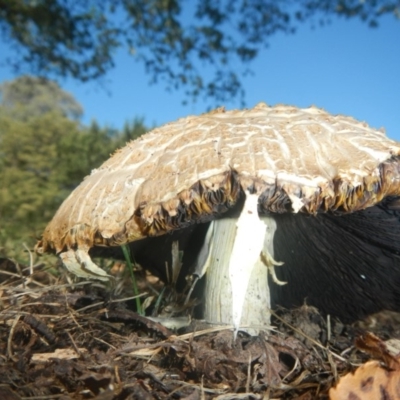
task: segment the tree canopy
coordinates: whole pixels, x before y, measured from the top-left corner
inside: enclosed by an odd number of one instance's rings
[[[143,62],[152,82],[162,81],[168,89],[184,88],[188,97],[209,96],[222,101],[234,96],[243,95],[238,65],[242,66],[241,73],[245,72],[248,65],[268,43],[270,36],[278,32],[293,33],[299,24],[309,20],[324,23],[334,16],[342,16],[348,18],[359,18],[371,26],[376,26],[381,16],[388,14],[400,17],[400,5],[398,1],[386,0],[305,0],[300,2],[268,0],[198,0],[193,3],[181,0],[44,0],[28,1],[24,0],[0,0],[0,27],[4,44],[9,44],[15,51],[7,63],[17,71],[28,71],[45,76],[70,77],[83,81],[101,78],[114,64],[113,57],[118,47],[124,47],[138,60]],[[201,71],[205,65],[213,69],[214,75],[210,80],[206,81]]]
[[[66,117],[77,120],[82,116],[83,112],[81,105],[74,99],[72,95],[62,90],[59,85],[55,82],[45,78],[28,76],[22,76],[16,80],[3,82],[0,86],[0,105],[3,110],[13,115],[14,118],[23,119],[28,119],[34,116],[40,116],[49,112],[54,111],[59,112]]]
[[[61,203],[92,169],[97,167],[126,142],[142,134],[146,131],[143,121],[137,120],[126,124],[122,132],[106,127],[102,127],[95,121],[88,127],[82,126],[78,117],[82,111],[81,106],[71,95],[63,91],[55,82],[40,78],[23,76],[13,81],[0,84],[0,252],[7,242],[15,240],[26,240],[33,245],[36,235],[40,234],[46,223],[50,220]]]

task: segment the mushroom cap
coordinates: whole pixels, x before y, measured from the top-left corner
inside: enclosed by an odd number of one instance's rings
[[[400,195],[400,144],[387,138],[384,133],[352,118],[339,115],[334,116],[316,107],[301,109],[291,106],[281,105],[270,107],[262,102],[252,109],[227,111],[221,108],[199,116],[190,116],[160,127],[129,143],[117,152],[99,168],[92,171],[64,202],[46,228],[36,248],[38,252],[54,251],[58,253],[69,248],[119,245],[149,236],[156,236],[195,223],[212,219],[234,206],[243,189],[259,195],[259,212],[285,213],[289,212],[315,214],[319,212],[349,213],[375,205],[387,196]]]

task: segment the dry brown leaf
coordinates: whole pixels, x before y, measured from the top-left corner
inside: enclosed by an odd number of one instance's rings
[[[370,400],[389,399],[393,400],[400,399],[400,356],[395,356],[391,354],[385,342],[380,339],[372,333],[368,332],[356,339],[356,346],[381,361],[370,361],[362,365],[353,373],[349,373],[340,379],[336,388],[331,388],[329,393],[331,400]]]
[[[331,400],[372,400],[389,399],[393,400],[400,399],[400,369],[388,370],[381,365],[379,361],[369,361],[357,369],[354,374],[350,373],[341,378],[336,388],[331,388],[329,394]]]
[[[389,369],[396,370],[400,370],[399,359],[391,354],[385,342],[371,332],[366,332],[365,334],[356,338],[355,344],[357,348],[369,354],[374,358],[382,361]]]

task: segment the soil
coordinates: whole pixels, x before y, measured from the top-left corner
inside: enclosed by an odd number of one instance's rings
[[[161,318],[150,318],[135,312],[135,304],[129,282],[119,264],[115,268],[120,277],[113,286],[96,282],[74,281],[69,275],[51,273],[45,265],[21,266],[7,259],[0,259],[0,400],[28,399],[83,399],[112,400],[135,399],[184,399],[188,400],[225,399],[327,399],[330,388],[336,385],[338,379],[377,354],[362,351],[353,343],[364,343],[363,338],[374,324],[376,334],[383,340],[399,337],[399,316],[383,314],[351,326],[323,317],[315,308],[305,305],[297,310],[276,310],[273,314],[271,330],[254,337],[241,332],[234,341],[232,330],[225,327],[210,327],[198,320],[190,320],[191,307],[165,316],[165,310],[173,310],[178,301],[172,290],[165,296],[166,290],[157,279],[143,272],[139,273],[139,288],[147,315],[161,314]],[[163,302],[156,294],[164,293]]]

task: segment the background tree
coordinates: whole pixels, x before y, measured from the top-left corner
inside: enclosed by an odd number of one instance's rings
[[[17,119],[25,120],[35,116],[39,116],[51,111],[55,111],[70,119],[77,120],[82,116],[83,110],[80,104],[76,101],[72,95],[62,90],[56,82],[40,77],[22,76],[17,79],[12,81],[6,81],[0,85],[0,103],[2,110]]]
[[[146,129],[140,120],[136,120],[121,133],[107,127],[100,127],[94,120],[88,128],[80,124],[78,116],[82,114],[82,108],[71,95],[65,92],[54,82],[41,78],[23,76],[13,81],[0,85],[0,252],[6,253],[7,243],[13,248],[12,242],[25,240],[31,245],[65,198],[93,168],[97,167],[104,161],[119,147],[132,137],[144,133]]]
[[[240,78],[241,73],[246,73],[249,62],[254,59],[262,48],[268,45],[269,37],[277,32],[294,33],[298,24],[310,20],[314,23],[327,23],[334,15],[349,18],[359,18],[372,26],[376,26],[380,17],[386,14],[400,15],[400,5],[398,1],[386,0],[308,0],[298,1],[254,0],[198,0],[192,3],[181,0],[94,0],[86,1],[64,0],[0,0],[0,28],[4,45],[8,44],[16,51],[7,63],[18,71],[29,71],[39,75],[69,77],[85,81],[102,77],[113,65],[113,55],[118,47],[124,46],[136,59],[143,62],[152,82],[162,81],[170,89],[184,87],[188,97],[209,96],[221,101],[243,94]],[[213,69],[215,76],[206,82],[201,73],[205,66]]]
[[[120,147],[124,146],[126,143],[137,138],[145,133],[148,129],[144,124],[144,119],[142,118],[136,118],[131,122],[127,121],[124,125],[121,132],[119,133],[119,137]]]

